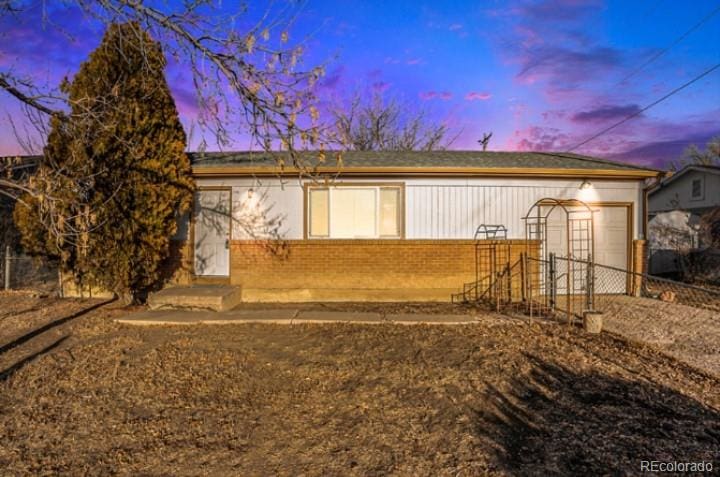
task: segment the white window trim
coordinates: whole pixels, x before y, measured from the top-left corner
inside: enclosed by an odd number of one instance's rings
[[[304,193],[304,199],[306,212],[305,215],[304,226],[305,238],[311,240],[396,240],[405,238],[405,184],[401,182],[393,183],[341,183],[328,186],[314,185],[307,184]],[[332,237],[332,214],[331,216],[333,190],[341,188],[359,189],[375,189],[375,201],[376,205],[375,222],[375,235],[362,237]],[[328,236],[314,236],[310,234],[310,227],[312,216],[310,197],[310,190],[328,189]],[[387,188],[397,189],[398,193],[398,235],[380,235],[381,225],[381,215],[380,191]]]

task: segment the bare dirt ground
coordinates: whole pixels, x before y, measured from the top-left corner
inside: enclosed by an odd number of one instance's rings
[[[632,340],[652,345],[677,358],[701,369],[720,377],[720,313],[712,310],[703,309],[646,298],[639,298],[627,296],[615,296],[603,300],[604,325],[607,330],[619,334]]]
[[[110,321],[129,311],[112,304],[69,319],[81,309],[96,306],[96,302],[33,298],[20,295],[0,295],[0,468],[4,474],[149,475],[632,475],[639,473],[640,460],[712,461],[720,466],[720,381],[645,347],[617,340],[607,335],[591,336],[565,325],[534,324],[491,315],[477,324],[458,327],[382,325],[246,325],[130,328]]]

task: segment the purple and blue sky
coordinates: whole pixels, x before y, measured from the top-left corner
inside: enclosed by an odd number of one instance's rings
[[[433,121],[443,122],[460,133],[452,148],[476,149],[483,132],[493,131],[490,150],[566,150],[607,126],[635,112],[720,62],[720,13],[716,15],[646,67],[638,71],[638,67],[670,45],[700,20],[719,7],[719,1],[622,1],[618,0],[432,1],[308,0],[300,13],[292,34],[295,38],[311,35],[306,45],[305,62],[310,65],[327,61],[327,73],[317,89],[323,103],[342,101],[357,90],[378,91],[426,109]],[[711,137],[720,135],[720,69],[648,111],[576,151],[607,158],[659,166],[679,157],[689,144],[704,145]],[[0,66],[33,76],[51,84],[66,75],[72,75],[101,38],[101,28],[66,7],[50,5],[48,17],[53,26],[38,22],[38,14],[0,21]],[[0,154],[21,153],[6,116],[19,117],[17,104],[7,95],[0,92]],[[185,123],[192,117],[194,104],[189,77],[178,68],[170,68],[167,76]],[[57,30],[58,25],[77,38],[71,42]],[[235,2],[223,2],[225,9]]]

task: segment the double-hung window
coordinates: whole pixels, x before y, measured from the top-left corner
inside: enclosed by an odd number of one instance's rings
[[[351,239],[401,238],[403,218],[403,185],[340,185],[327,187],[307,186],[307,205],[306,228],[308,238]]]

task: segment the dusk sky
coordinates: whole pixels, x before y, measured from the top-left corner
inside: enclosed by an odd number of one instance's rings
[[[720,2],[559,0],[537,1],[393,1],[307,0],[291,33],[295,39],[309,35],[305,65],[327,62],[327,72],[317,91],[324,104],[340,101],[357,90],[381,92],[428,111],[432,120],[445,123],[459,134],[453,149],[476,149],[483,132],[493,131],[490,150],[567,150],[606,127],[634,113],[720,62],[720,12],[677,43],[677,39],[720,6]],[[703,145],[720,131],[720,68],[646,112],[576,151],[601,157],[659,166],[679,157],[688,144]],[[46,2],[51,26],[40,21],[41,9],[14,19],[6,16],[0,24],[0,66],[53,84],[66,75],[73,75],[91,50],[98,45],[103,29],[61,3]],[[192,119],[194,104],[188,77],[178,65],[168,69],[167,76],[186,126]],[[0,91],[0,154],[22,153],[12,133],[7,116],[20,117],[15,99]],[[70,43],[55,26],[66,28],[76,39]],[[637,69],[671,45],[670,49],[642,69]],[[229,10],[234,2],[223,2]]]

